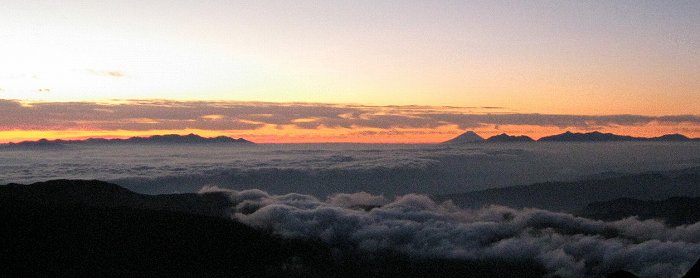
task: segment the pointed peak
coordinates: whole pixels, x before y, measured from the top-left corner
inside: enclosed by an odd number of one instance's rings
[[[483,142],[486,140],[485,139],[473,131],[467,131],[452,139],[445,142],[446,143],[468,143]]]

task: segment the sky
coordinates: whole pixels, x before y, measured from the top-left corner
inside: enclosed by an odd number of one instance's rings
[[[6,1],[0,10],[0,105],[24,108],[25,117],[0,117],[0,142],[45,138],[121,137],[135,135],[196,132],[207,135],[246,136],[262,142],[439,142],[471,128],[487,135],[505,132],[536,137],[566,130],[596,130],[648,136],[677,132],[700,138],[700,1],[186,1]],[[356,117],[382,118],[384,125],[373,125],[348,119],[346,114],[324,114],[338,107],[361,108]],[[253,114],[275,114],[262,111],[274,106],[292,109],[283,113],[300,116],[283,122],[249,117]],[[119,110],[127,106],[133,114],[110,118],[89,109]],[[184,122],[172,121],[193,107],[198,109]],[[598,121],[599,117],[638,119],[642,121]],[[153,114],[146,111],[156,101],[164,111]],[[433,114],[448,114],[463,120],[435,118]],[[245,108],[215,113],[220,106]],[[343,124],[327,123],[334,118],[346,119]],[[205,120],[215,125],[186,124]],[[572,118],[568,125],[554,119]],[[37,107],[54,110],[40,114]],[[503,120],[528,117],[529,121]],[[43,121],[52,125],[35,125]]]

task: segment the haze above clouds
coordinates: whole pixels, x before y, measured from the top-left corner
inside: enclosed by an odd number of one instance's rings
[[[58,178],[81,179],[96,179],[112,181],[138,192],[151,193],[193,192],[205,185],[218,185],[236,189],[257,188],[277,194],[292,192],[324,196],[335,193],[363,191],[389,195],[415,193],[437,194],[456,193],[480,189],[558,180],[576,180],[604,173],[632,173],[686,168],[700,165],[700,143],[683,143],[628,142],[624,143],[587,143],[484,144],[459,146],[445,145],[368,145],[338,144],[262,145],[231,146],[227,145],[73,145],[57,148],[20,149],[0,148],[3,159],[0,163],[0,184],[12,182],[26,183]]]

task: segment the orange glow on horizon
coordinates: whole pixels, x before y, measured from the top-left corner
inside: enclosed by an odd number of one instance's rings
[[[10,130],[0,131],[0,143],[31,141],[42,139],[49,139],[80,140],[90,138],[106,138],[110,139],[170,134],[186,135],[191,133],[206,137],[227,136],[235,138],[243,138],[258,143],[347,143],[426,144],[444,142],[464,132],[456,126],[444,126],[432,129],[427,128],[401,129],[355,128],[331,128],[303,129],[289,126],[276,127],[270,125],[254,130],[214,130],[192,129],[157,130],[134,131],[130,130]],[[566,131],[579,132],[590,132],[594,131],[642,137],[653,137],[665,134],[679,133],[692,138],[700,138],[700,128],[690,124],[670,125],[651,124],[639,126],[608,126],[593,130],[592,129],[563,128],[547,126],[514,125],[488,126],[471,129],[485,138],[503,133],[511,135],[526,135],[536,139],[545,136],[558,134]]]

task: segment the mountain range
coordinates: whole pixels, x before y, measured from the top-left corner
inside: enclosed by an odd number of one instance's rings
[[[593,132],[587,133],[573,133],[568,131],[561,134],[543,137],[538,140],[544,142],[603,142],[626,141],[671,141],[675,142],[694,141],[698,141],[698,139],[692,139],[680,134],[669,134],[656,137],[637,137],[622,135],[618,135],[610,133]]]
[[[242,138],[233,138],[225,136],[211,137],[204,137],[194,134],[183,135],[171,134],[166,135],[158,135],[147,137],[133,137],[125,139],[114,139],[92,138],[81,140],[60,140],[62,139],[52,140],[42,139],[35,141],[24,141],[16,143],[1,144],[7,146],[30,147],[57,147],[74,144],[209,144],[213,143],[218,144],[253,144],[255,143]]]
[[[509,135],[504,133],[487,138],[484,138],[472,131],[467,131],[454,138],[443,142],[443,144],[488,143],[529,142],[620,142],[630,141],[651,142],[700,142],[700,138],[689,138],[681,134],[669,134],[656,137],[637,137],[607,133],[596,132],[584,133],[573,133],[568,131],[564,133],[550,136],[546,136],[536,140],[524,135],[518,136]],[[148,137],[133,137],[125,139],[116,139],[90,138],[82,140],[64,140],[60,139],[52,140],[42,139],[34,141],[11,142],[11,143],[0,144],[0,146],[21,147],[59,147],[67,145],[82,144],[92,144],[96,145],[103,144],[213,144],[256,144],[243,138],[234,138],[225,136],[211,137],[204,137],[194,134],[183,135],[171,134],[165,135],[156,135]]]
[[[700,142],[700,138],[689,138],[681,134],[669,134],[656,137],[637,137],[622,135],[618,135],[610,133],[593,132],[585,133],[575,133],[568,131],[561,134],[546,136],[539,139],[535,140],[527,136],[514,136],[504,133],[485,139],[472,131],[468,131],[460,135],[443,143],[449,144],[470,143],[493,142],[532,142],[536,141],[541,142],[621,142],[628,141],[651,142],[692,142],[690,141]]]
[[[531,142],[535,140],[527,136],[512,136],[505,133],[487,138],[485,139],[476,133],[472,131],[468,131],[450,140],[443,142],[448,144],[471,143],[494,142]]]

